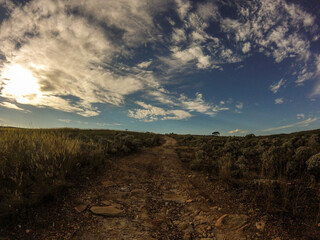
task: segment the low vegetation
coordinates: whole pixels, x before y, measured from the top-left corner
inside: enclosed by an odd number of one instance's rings
[[[319,214],[320,201],[320,129],[315,131],[303,132],[298,133],[256,137],[252,134],[242,137],[195,136],[191,135],[172,135],[178,141],[178,145],[177,151],[179,156],[191,169],[205,172],[210,176],[212,180],[221,180],[241,191],[243,197],[257,205],[261,206],[268,211],[272,213],[279,213],[284,216],[298,217],[316,223],[320,221],[320,212]]]
[[[73,182],[83,179],[87,176],[91,176],[99,171],[104,169],[117,156],[121,156],[135,152],[144,147],[159,145],[160,141],[159,135],[148,133],[125,132],[104,130],[53,129],[51,130],[39,130],[8,128],[0,128],[0,216],[9,214],[16,211],[20,208],[36,203],[49,196],[55,195],[58,190],[73,184]]]

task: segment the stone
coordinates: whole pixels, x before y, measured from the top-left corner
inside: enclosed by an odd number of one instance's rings
[[[118,217],[123,215],[124,211],[113,206],[94,206],[90,208],[90,210],[93,214],[105,216],[110,217]]]
[[[257,229],[261,231],[263,231],[265,227],[265,223],[266,225],[265,221],[259,221],[261,222],[256,222],[256,224],[255,224]]]
[[[223,229],[236,230],[240,228],[246,224],[248,219],[248,216],[244,215],[230,215],[226,214],[222,216],[216,221],[215,227]]]
[[[109,200],[105,200],[101,202],[103,204],[107,206],[112,206],[119,209],[123,209],[123,205],[116,203],[113,202]]]
[[[147,193],[142,189],[135,189],[131,191],[131,196],[144,195]]]
[[[106,205],[107,206],[113,205],[112,204],[112,202],[108,200],[104,200],[103,202],[102,200],[102,204]]]
[[[186,201],[184,197],[180,196],[176,195],[178,194],[172,193],[165,193],[163,199],[166,201],[171,201],[179,203],[185,203],[185,201]]]
[[[79,213],[80,213],[86,210],[88,206],[88,204],[81,204],[73,208],[78,212]]]
[[[122,192],[130,192],[129,188],[127,187],[121,187],[120,190]]]
[[[184,222],[182,222],[178,224],[178,229],[182,231],[186,229],[186,228],[190,225]]]
[[[113,182],[109,181],[102,181],[102,185],[105,187],[111,187],[117,185]]]

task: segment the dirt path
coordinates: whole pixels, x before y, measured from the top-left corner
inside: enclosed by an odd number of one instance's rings
[[[237,214],[224,215],[219,206],[215,206],[211,197],[215,197],[205,178],[189,171],[182,166],[174,150],[175,140],[165,136],[166,141],[164,145],[150,149],[119,159],[98,182],[84,188],[70,201],[63,201],[62,205],[52,206],[48,210],[44,207],[41,211],[47,212],[47,216],[43,217],[43,227],[39,219],[36,223],[31,220],[23,226],[19,225],[16,235],[18,239],[62,239],[85,240],[114,239],[208,239],[222,240],[261,239],[246,232],[248,217],[245,215]],[[197,187],[195,183],[195,177],[197,181]]]
[[[179,161],[174,151],[175,140],[166,136],[166,141],[164,145],[145,151],[139,155],[131,156],[121,159],[117,164],[111,175],[107,176],[95,191],[100,194],[96,199],[96,203],[90,203],[89,210],[102,215],[91,215],[98,220],[96,227],[90,230],[86,229],[79,230],[73,235],[72,239],[192,239],[246,239],[238,232],[228,229],[224,232],[223,228],[228,226],[224,225],[220,231],[214,228],[214,224],[221,215],[217,209],[207,203],[205,198],[201,196],[188,179],[186,171],[179,163]],[[245,217],[238,215],[238,219],[229,219],[232,223],[235,230],[245,225],[246,221]],[[109,211],[119,209],[114,215]]]

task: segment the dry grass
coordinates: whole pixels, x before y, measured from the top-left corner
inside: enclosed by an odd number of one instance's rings
[[[71,129],[39,130],[4,128],[0,130],[0,215],[5,215],[13,212],[22,207],[36,203],[50,194],[54,195],[59,188],[68,186],[73,183],[75,179],[83,178],[86,176],[95,174],[99,169],[103,169],[113,157],[126,154],[137,151],[142,147],[156,145],[159,143],[159,137],[153,134],[145,134],[139,133],[135,135],[131,135],[125,132],[105,131],[89,131]]]

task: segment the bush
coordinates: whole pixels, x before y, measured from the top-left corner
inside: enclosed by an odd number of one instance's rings
[[[318,181],[320,178],[320,153],[318,153],[309,158],[306,163],[307,165],[307,169]]]
[[[218,172],[220,179],[225,180],[229,180],[232,176],[232,169],[233,163],[232,165],[233,159],[232,154],[228,153],[226,155],[219,158],[218,161]]]
[[[249,170],[249,165],[248,161],[244,156],[240,156],[235,163],[236,164],[234,164],[238,171],[240,176],[246,176],[248,174]]]

